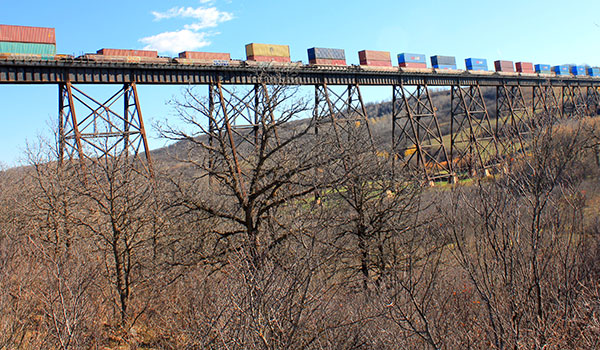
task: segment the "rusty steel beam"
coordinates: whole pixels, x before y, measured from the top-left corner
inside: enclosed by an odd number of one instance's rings
[[[532,120],[530,114],[531,109],[527,104],[525,100],[522,87],[502,85],[496,88],[496,137],[499,148],[500,156],[504,158],[510,157],[514,152],[521,152],[525,150],[525,144],[524,140],[530,134],[532,126],[531,127]]]
[[[398,159],[401,165],[422,172],[427,180],[431,181],[440,178],[448,178],[452,176],[451,162],[445,145],[437,116],[437,109],[433,104],[427,85],[419,85],[414,88],[402,85],[393,87],[392,116],[392,145],[394,160]]]
[[[135,83],[124,84],[121,89],[104,102],[98,101],[74,86],[69,82],[59,85],[59,163],[69,160],[77,159],[83,164],[87,161],[97,162],[105,159],[124,156],[129,157],[133,160],[138,160],[143,151],[145,160],[144,166],[149,175],[153,176],[151,157]],[[117,113],[113,106],[123,100],[123,113]],[[88,112],[79,115],[86,115],[82,118],[78,118],[78,110]]]
[[[552,77],[542,76],[522,76],[516,73],[512,76],[495,74],[487,75],[480,75],[467,72],[453,73],[432,72],[428,73],[406,72],[398,68],[390,69],[365,68],[356,66],[340,67],[330,67],[266,65],[258,67],[250,66],[235,67],[231,66],[197,66],[172,63],[157,64],[139,63],[115,63],[72,60],[67,62],[52,61],[1,60],[0,65],[0,84],[54,84],[70,82],[74,84],[119,84],[132,83],[154,85],[179,85],[200,84],[209,85],[217,81],[224,85],[249,85],[262,84],[313,85],[326,84],[330,86],[337,85],[370,85],[391,86],[396,85],[461,86],[498,86],[503,84],[534,87],[541,83],[557,86],[565,86],[576,83],[583,87],[600,86],[600,79],[591,77],[559,76]]]
[[[487,173],[489,169],[497,165],[498,161],[498,144],[496,136],[480,86],[470,86],[466,87],[452,86],[451,91],[451,140],[450,153],[452,174],[469,174],[466,176],[478,176]]]

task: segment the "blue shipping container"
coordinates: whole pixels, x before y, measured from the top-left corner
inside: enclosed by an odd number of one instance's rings
[[[586,71],[584,66],[571,66],[571,74],[575,75],[576,76],[581,76],[586,75],[585,71]]]
[[[403,53],[402,53],[398,55],[398,63],[426,63],[426,59],[425,55],[421,54]]]
[[[308,54],[309,60],[320,59],[328,59],[341,60],[345,60],[345,51],[342,49],[320,48],[308,48]]]
[[[590,76],[594,76],[595,77],[600,76],[600,68],[598,67],[590,67],[587,69],[589,77]]]
[[[452,69],[456,70],[457,69],[456,65],[439,65],[435,64],[434,63],[433,68],[442,69]]]
[[[535,72],[538,73],[550,73],[551,71],[551,66],[546,64],[536,64],[535,67]]]
[[[468,66],[485,66],[487,70],[487,61],[486,59],[476,58],[468,58],[466,59],[465,60],[465,64]]]
[[[431,62],[432,66],[439,65],[456,65],[455,57],[451,56],[445,56],[437,55],[431,57]]]
[[[487,71],[488,69],[487,65],[471,65],[467,64],[466,66],[467,70],[476,70]]]
[[[559,66],[554,66],[552,67],[552,71],[556,73],[556,75],[570,75],[569,72],[569,66],[567,65],[557,65]]]
[[[0,53],[26,54],[37,55],[56,55],[56,46],[52,44],[23,43],[15,42],[0,42]]]

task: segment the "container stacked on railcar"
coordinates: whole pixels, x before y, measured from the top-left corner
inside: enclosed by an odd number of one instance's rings
[[[552,74],[551,66],[547,64],[537,64],[533,67],[535,68],[535,72],[541,74]]]
[[[514,65],[512,61],[502,60],[496,60],[494,63],[495,68],[496,72],[506,72],[511,73],[515,72]]]
[[[456,70],[457,68],[456,64],[456,60],[454,56],[434,55],[435,56],[431,56],[431,63],[433,68],[440,69],[447,69]]]
[[[290,50],[288,45],[261,44],[257,43],[250,43],[245,46],[247,61],[262,62],[290,63],[291,63],[290,54]]]
[[[467,70],[472,71],[487,71],[488,67],[487,60],[482,58],[468,58],[466,59],[465,60],[465,65]]]
[[[151,50],[142,50],[120,49],[105,48],[97,50],[96,54],[86,54],[78,58],[82,59],[103,62],[116,62],[139,63],[170,63],[172,59],[169,57],[159,57],[157,51]]]
[[[557,65],[552,67],[552,71],[558,76],[566,76],[570,75],[569,70],[569,66],[567,65]]]
[[[383,51],[363,50],[358,52],[359,60],[361,66],[382,67],[392,67],[391,58],[390,52]]]
[[[592,77],[599,77],[600,75],[600,67],[588,67],[587,70],[588,75]]]
[[[323,48],[318,48],[314,47],[307,50],[310,65],[320,65],[347,66],[346,61],[345,52],[343,49]]]
[[[178,54],[178,57],[174,58],[174,61],[180,64],[193,65],[204,65],[227,66],[237,66],[241,65],[241,61],[237,60],[232,60],[229,53],[202,52],[194,51],[185,51]]]
[[[586,69],[584,66],[580,66],[574,65],[576,66],[571,66],[570,73],[575,76],[585,76],[586,74]]]
[[[426,58],[424,54],[402,53],[397,55],[399,67],[408,68],[427,68]]]
[[[56,40],[54,28],[34,27],[6,25],[0,25],[0,55],[4,57],[10,56],[13,57],[28,57],[40,59],[53,59],[56,54]]]
[[[520,73],[524,73],[531,74],[535,73],[533,63],[529,62],[516,62],[515,65],[516,71]]]

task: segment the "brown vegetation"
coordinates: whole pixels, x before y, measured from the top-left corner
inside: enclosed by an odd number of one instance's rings
[[[592,349],[600,346],[600,249],[599,133],[597,119],[573,120],[539,127],[528,136],[528,151],[509,164],[506,174],[447,187],[425,188],[418,176],[391,168],[391,157],[378,157],[354,120],[343,129],[307,121],[286,129],[283,125],[310,109],[310,104],[298,97],[293,88],[274,86],[261,96],[255,111],[262,123],[257,132],[229,135],[213,105],[191,91],[177,104],[186,126],[164,128],[164,136],[184,141],[187,152],[156,170],[156,178],[149,178],[127,157],[101,160],[81,167],[76,161],[59,167],[49,146],[31,152],[31,168],[0,170],[0,349],[530,349]]]

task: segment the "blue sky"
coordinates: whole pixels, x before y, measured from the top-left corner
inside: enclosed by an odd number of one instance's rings
[[[460,68],[468,57],[488,58],[488,62],[498,59],[553,64],[570,63],[600,65],[600,47],[597,43],[600,35],[600,1],[509,0],[497,1],[448,0],[406,1],[304,0],[300,1],[262,0],[207,0],[139,1],[29,0],[15,1],[1,0],[0,5],[0,24],[7,24],[52,27],[56,28],[58,53],[78,55],[104,48],[158,49],[161,55],[174,56],[182,49],[231,53],[233,58],[245,59],[244,45],[253,42],[290,45],[292,60],[307,61],[306,49],[312,47],[345,48],[348,63],[358,64],[357,52],[364,49],[391,51],[393,56],[402,52],[424,53],[428,56],[439,54],[456,56]],[[0,85],[0,164],[11,166],[20,164],[27,141],[34,142],[38,136],[48,137],[57,117],[57,86],[22,86]],[[149,130],[152,148],[163,146],[165,141],[158,139],[152,124],[158,121],[175,118],[175,112],[167,101],[181,94],[181,87],[139,86],[139,91],[143,115]],[[390,89],[377,88],[366,91],[365,96],[370,102],[390,99]],[[97,96],[108,96],[118,88],[83,87]]]

